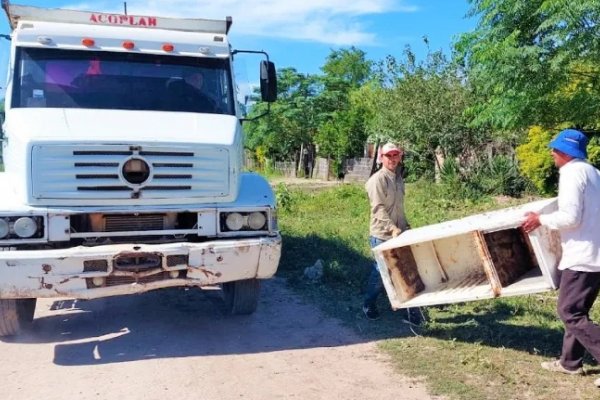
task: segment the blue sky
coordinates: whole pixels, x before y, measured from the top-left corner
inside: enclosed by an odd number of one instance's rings
[[[427,36],[432,50],[442,49],[449,54],[451,44],[458,34],[472,30],[477,22],[465,17],[469,7],[467,0],[229,0],[127,0],[128,14],[180,17],[214,18],[221,19],[229,15],[234,18],[230,38],[234,48],[267,51],[278,67],[293,67],[303,73],[319,73],[320,69],[331,50],[354,45],[367,53],[369,59],[380,60],[389,54],[400,57],[406,45],[410,45],[420,59],[427,53],[422,37]],[[80,1],[76,0],[16,0],[11,2],[49,8],[65,8],[112,12],[122,12],[124,1],[110,0]],[[8,47],[5,40],[0,43],[0,73],[4,82]],[[0,33],[10,33],[5,15],[0,18]]]

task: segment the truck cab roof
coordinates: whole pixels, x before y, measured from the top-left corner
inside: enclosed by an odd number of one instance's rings
[[[170,18],[147,16],[124,15],[72,10],[48,9],[10,4],[3,0],[2,5],[6,12],[13,30],[12,39],[16,46],[33,47],[55,47],[67,49],[128,52],[137,52],[189,56],[214,57],[229,57],[229,47],[227,33],[231,25],[231,17],[221,20]]]

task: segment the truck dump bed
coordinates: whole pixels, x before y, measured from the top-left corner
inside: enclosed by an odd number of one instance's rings
[[[498,297],[520,295],[546,291],[559,287],[557,266],[561,256],[560,236],[558,232],[541,227],[528,235],[519,227],[527,211],[550,212],[557,208],[556,198],[529,203],[521,206],[471,216],[464,218],[410,230],[374,248],[373,251],[391,304],[394,309],[452,303]]]

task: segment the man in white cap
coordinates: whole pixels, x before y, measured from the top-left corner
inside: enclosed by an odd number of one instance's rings
[[[380,170],[373,174],[365,184],[370,204],[370,218],[369,241],[372,248],[383,242],[399,235],[410,227],[407,221],[404,210],[404,196],[405,192],[402,174],[398,170],[404,155],[403,149],[392,143],[387,143],[381,148],[380,153],[382,166]],[[369,278],[362,310],[368,319],[375,320],[380,317],[376,302],[379,294],[383,292],[383,283],[375,262]],[[409,322],[420,323],[420,313],[409,313]]]
[[[561,272],[557,311],[565,326],[562,348],[560,359],[542,363],[542,368],[555,372],[573,375],[580,375],[584,373],[582,366],[585,349],[600,363],[600,327],[590,320],[589,312],[600,290],[600,171],[586,162],[588,138],[582,133],[572,128],[560,132],[549,145],[555,164],[559,169],[558,211],[548,214],[527,213],[522,226],[526,232],[531,232],[541,225],[560,231],[562,244],[562,256],[559,266]],[[596,386],[600,386],[600,378],[594,382]]]

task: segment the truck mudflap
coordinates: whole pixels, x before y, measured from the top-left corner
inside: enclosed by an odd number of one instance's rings
[[[542,227],[527,235],[520,227],[527,211],[534,211],[539,213],[550,212],[557,208],[556,198],[526,204],[521,206],[470,216],[465,218],[422,227],[410,230],[374,248],[373,252],[389,299],[393,309],[453,303],[507,296],[522,295],[546,291],[557,288],[559,279],[557,267],[561,257],[560,236],[558,232]]]
[[[121,244],[53,250],[0,251],[0,298],[41,298],[64,297],[87,299],[144,292],[161,288],[181,286],[213,286],[221,283],[253,278],[262,279],[270,278],[276,273],[281,251],[281,236],[249,238],[235,240],[218,240],[200,243],[146,244]]]

